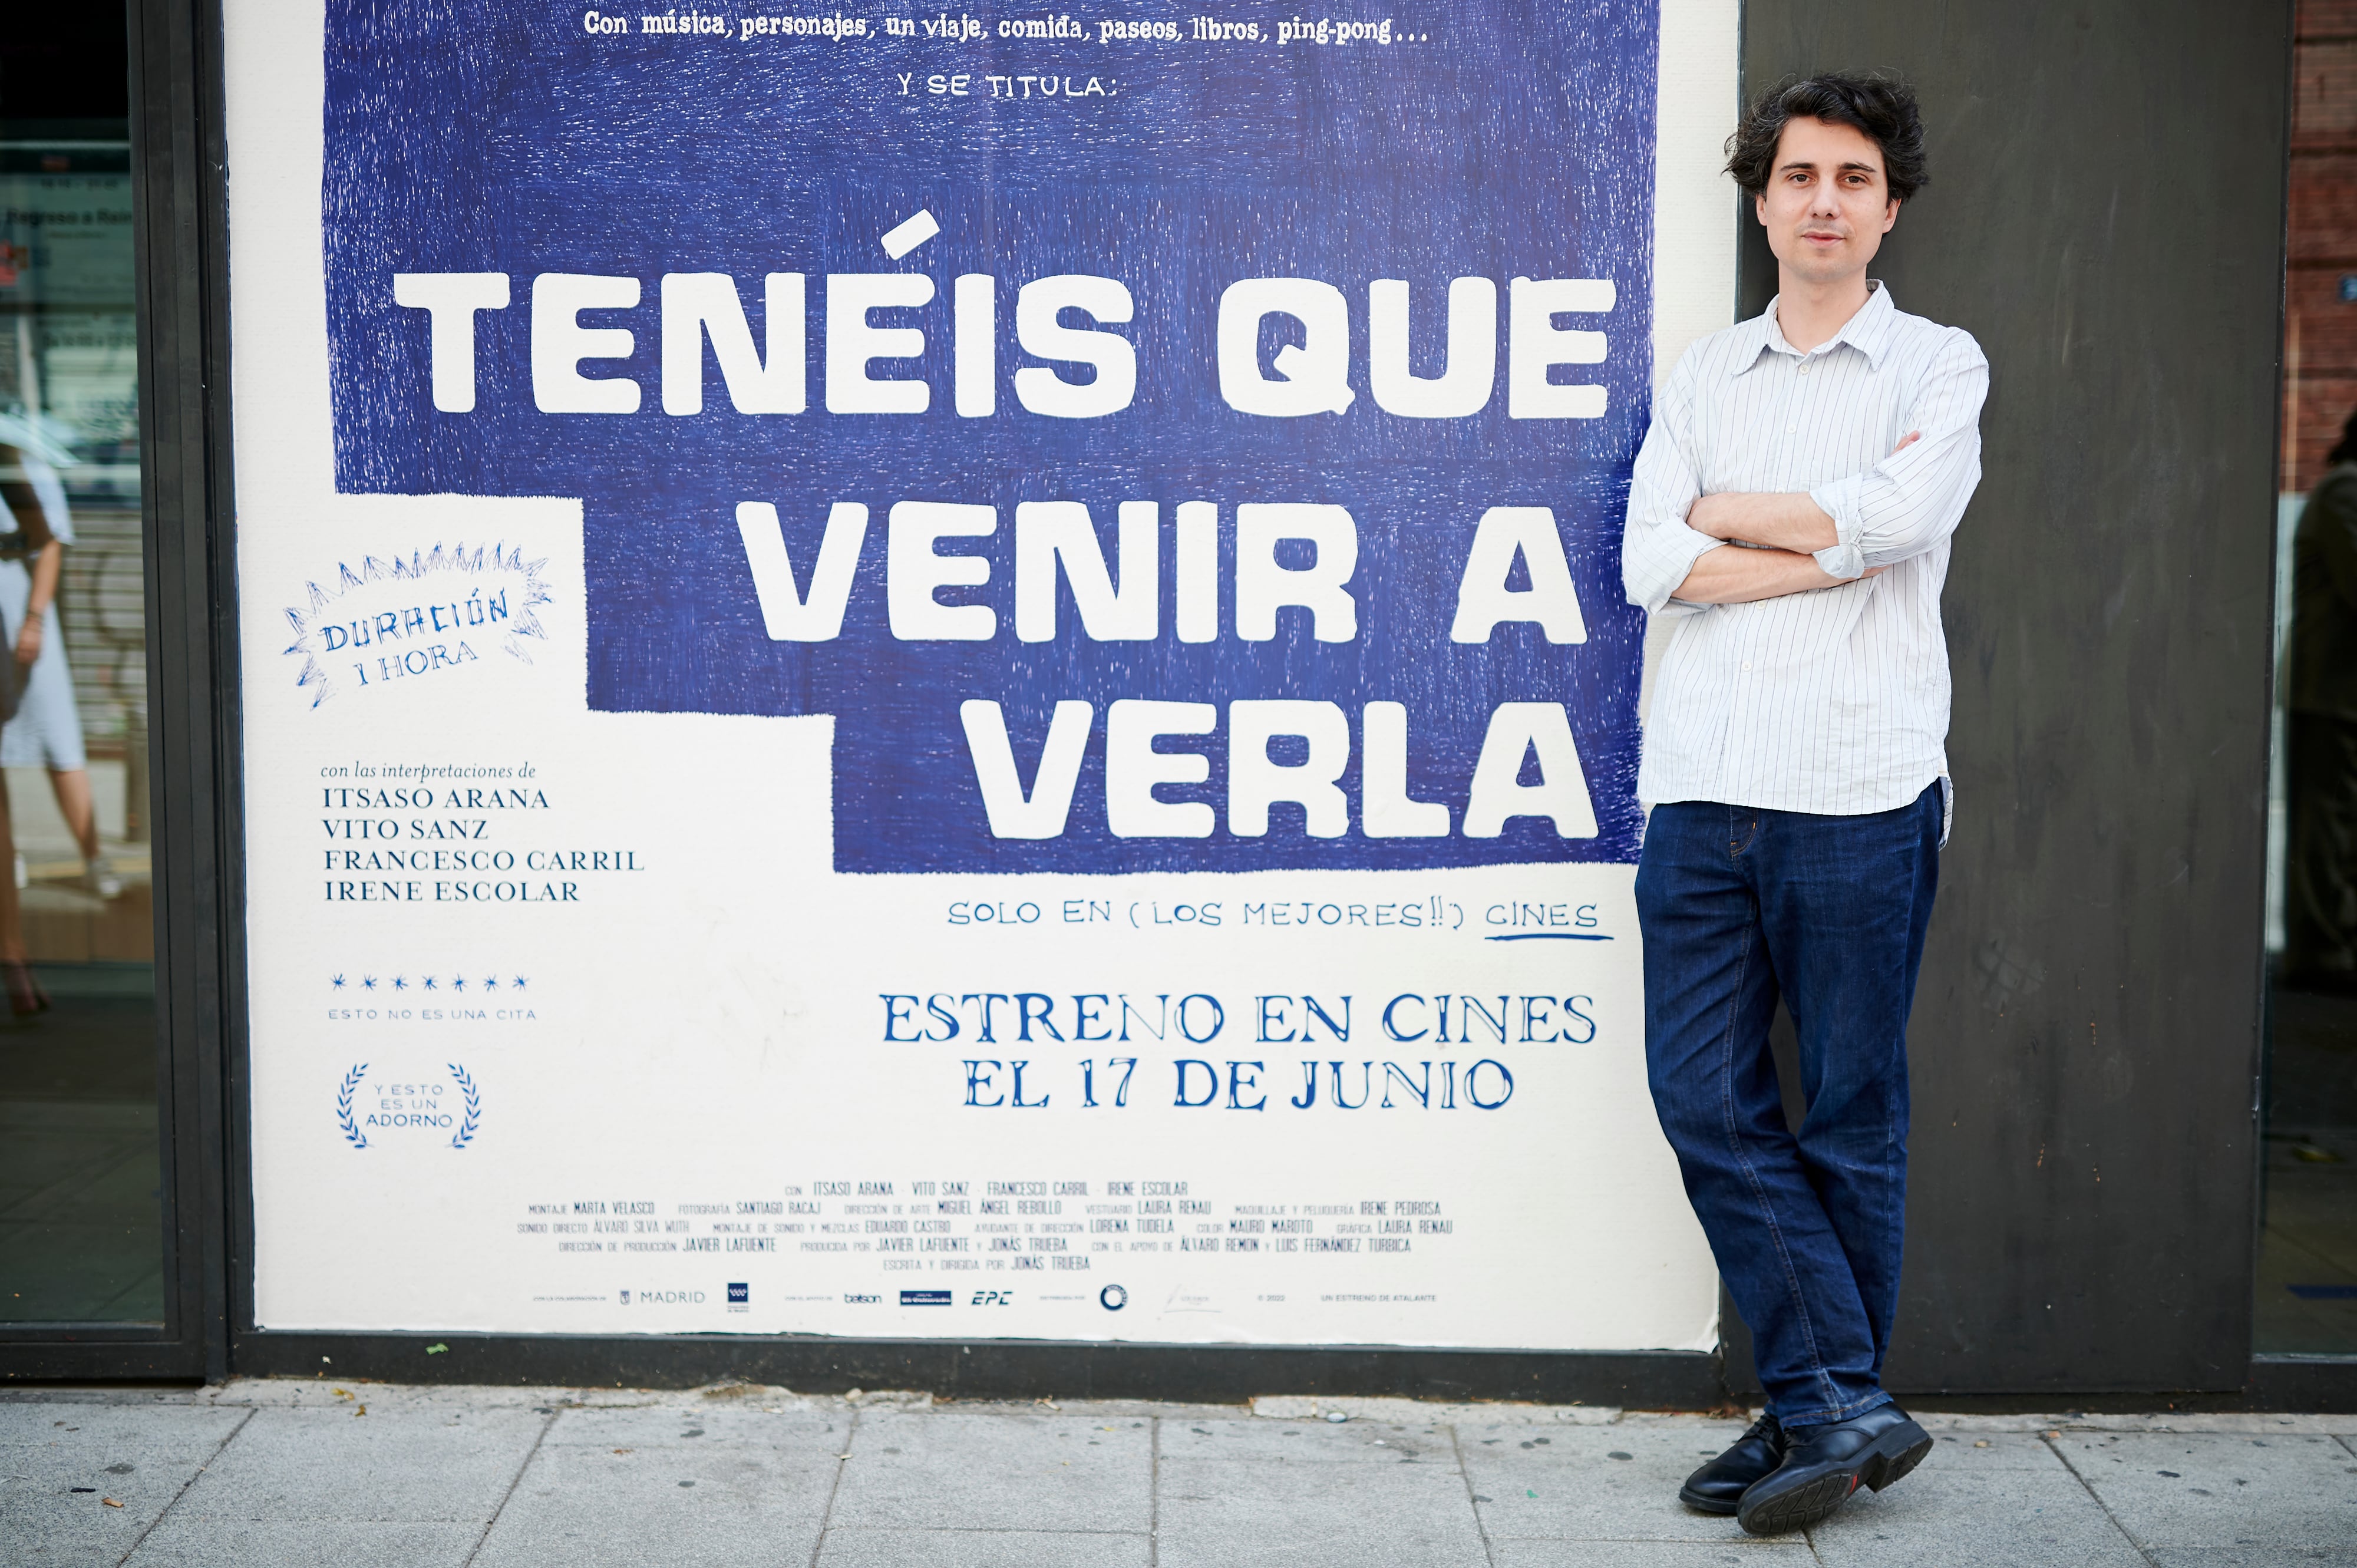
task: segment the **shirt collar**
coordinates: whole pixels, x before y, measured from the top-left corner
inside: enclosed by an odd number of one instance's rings
[[[1813,354],[1822,355],[1837,344],[1848,344],[1867,358],[1869,367],[1878,369],[1892,333],[1896,310],[1887,286],[1878,280],[1868,280],[1868,299],[1842,328]],[[1785,339],[1777,320],[1775,298],[1771,300],[1763,314],[1746,324],[1751,334],[1750,352],[1734,357],[1729,375],[1740,375],[1753,367],[1763,353],[1770,352],[1800,358],[1804,357]]]

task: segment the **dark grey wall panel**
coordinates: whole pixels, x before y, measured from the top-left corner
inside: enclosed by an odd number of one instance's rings
[[[1966,1391],[2235,1389],[2246,1379],[2252,1275],[2272,542],[2290,5],[2179,0],[1951,5],[1871,0],[1751,0],[1746,16],[1746,91],[1808,69],[1892,68],[1919,84],[1931,134],[1932,183],[1903,214],[1878,267],[1900,306],[1972,330],[1994,366],[1982,487],[1960,532],[1944,605],[1957,693],[1950,750],[1959,808],[1911,1033],[1915,1112],[1910,1244],[1892,1387]],[[1774,290],[1774,263],[1747,217],[1743,306],[1756,312]]]

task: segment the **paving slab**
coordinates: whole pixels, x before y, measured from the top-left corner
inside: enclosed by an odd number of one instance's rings
[[[480,1525],[443,1522],[217,1520],[177,1510],[142,1543],[123,1568],[277,1568],[316,1564],[344,1568],[461,1568],[480,1535]]]
[[[1146,1532],[1151,1528],[1153,1499],[1152,1421],[1100,1421],[1049,1415],[865,1411],[844,1452],[850,1454],[835,1494],[831,1521],[845,1529],[933,1530],[944,1527],[1051,1532]]]
[[[970,1530],[831,1530],[816,1560],[817,1568],[1145,1568],[1153,1561],[1151,1539],[1146,1535],[1110,1532],[1061,1532]]]
[[[1159,1561],[1164,1563],[1277,1563],[1482,1562],[1479,1523],[1459,1469],[1451,1428],[1435,1423],[1204,1418],[1162,1421],[1158,1473]],[[1394,1401],[1401,1414],[1415,1413],[1412,1402]]]
[[[353,1409],[258,1409],[183,1498],[179,1509],[218,1520],[268,1521],[489,1522],[550,1418],[526,1409],[397,1411],[378,1405],[363,1415]]]
[[[43,1402],[0,1404],[0,1542],[10,1568],[63,1568],[117,1563],[244,1422],[248,1412],[188,1407],[146,1407]]]
[[[456,1410],[591,1408],[823,1408],[843,1411],[864,1405],[930,1405],[931,1395],[868,1394],[856,1401],[824,1395],[802,1395],[779,1387],[732,1382],[685,1391],[518,1385],[430,1385],[339,1379],[330,1363],[312,1377],[233,1379],[218,1385],[167,1393],[157,1390],[144,1397],[210,1404],[264,1408],[323,1408],[348,1405],[356,1399],[388,1410],[423,1408]],[[93,1391],[82,1397],[106,1397]]]
[[[1491,1540],[1745,1541],[1733,1519],[1695,1513],[1678,1501],[1675,1494],[1690,1472],[1739,1437],[1744,1427],[1734,1423],[1696,1421],[1675,1423],[1627,1424],[1534,1432],[1519,1423],[1459,1427],[1456,1435],[1486,1530]]]
[[[2130,1536],[2145,1548],[2336,1552],[2357,1561],[2357,1458],[2333,1438],[2306,1434],[2255,1438],[2215,1433],[2119,1433],[2065,1436],[2054,1444]]]
[[[1229,1460],[1285,1464],[1397,1464],[1429,1460],[1454,1468],[1456,1446],[1450,1427],[1431,1423],[1415,1425],[1365,1422],[1334,1424],[1324,1423],[1206,1418],[1161,1422],[1160,1450],[1165,1464],[1177,1459]]]
[[[567,1443],[543,1441],[474,1559],[476,1568],[576,1568],[592,1563],[662,1563],[668,1568],[737,1568],[770,1563],[808,1563],[817,1542],[840,1462],[806,1433],[756,1433],[741,1419],[732,1435],[715,1421],[705,1427],[683,1427],[675,1415],[654,1436],[619,1444],[632,1423],[613,1419],[641,1412],[562,1415],[549,1435],[573,1425]],[[600,1426],[604,1435],[580,1440]]]
[[[2146,1559],[2118,1530],[2099,1502],[2041,1439],[2000,1434],[1986,1449],[1943,1438],[1916,1471],[1879,1494],[1862,1489],[1834,1516],[1809,1533],[1819,1561],[1829,1568],[1882,1568],[1900,1559],[1913,1568],[1982,1568],[1987,1564],[2070,1564],[2073,1568],[2145,1568]]]
[[[188,1396],[199,1402],[227,1407],[267,1409],[339,1409],[349,1412],[362,1403],[380,1413],[429,1410],[478,1412],[506,1409],[538,1409],[540,1413],[551,1413],[559,1404],[582,1402],[583,1394],[575,1391],[528,1387],[417,1385],[340,1380],[328,1370],[312,1378],[242,1379],[192,1391]],[[630,1402],[644,1403],[650,1396],[640,1392]]]
[[[2322,1435],[2352,1430],[2352,1418],[2308,1414],[2254,1413],[2190,1414],[2168,1412],[2137,1417],[2089,1415],[2077,1417],[2059,1426],[2058,1433],[2086,1431],[2107,1432],[2179,1432],[2268,1437],[2284,1432]]]
[[[626,1407],[557,1407],[540,1445],[544,1449],[571,1446],[641,1450],[734,1446],[775,1447],[823,1460],[830,1477],[855,1422],[854,1412],[845,1410],[748,1408],[742,1405],[702,1406],[683,1403]]]
[[[1730,1563],[1741,1568],[1807,1568],[1815,1562],[1806,1542],[1796,1536],[1789,1541],[1765,1541],[1739,1536],[1733,1541],[1717,1543],[1645,1541],[1582,1541],[1574,1546],[1562,1541],[1533,1539],[1501,1541],[1493,1543],[1493,1568],[1723,1568]]]
[[[2040,1434],[2049,1433],[2170,1431],[2234,1433],[2264,1436],[2281,1430],[2320,1434],[2357,1430],[2357,1416],[2249,1412],[2198,1412],[2158,1411],[2143,1412],[2062,1412],[1994,1414],[1979,1412],[1913,1412],[1918,1422],[1934,1434],[1952,1431],[1985,1434],[1993,1431]]]
[[[1260,1396],[1250,1402],[1254,1417],[1286,1420],[1323,1420],[1339,1413],[1347,1421],[1359,1420],[1410,1424],[1449,1423],[1610,1424],[1623,1417],[1621,1407],[1587,1405],[1553,1406],[1513,1402],[1448,1403],[1392,1397]]]
[[[1299,1460],[1172,1458],[1166,1455],[1158,1468],[1157,1561],[1162,1568],[1485,1568],[1487,1557],[1475,1511],[1457,1466],[1412,1458],[1353,1462]]]
[[[55,1397],[116,1402],[125,1398],[225,1406],[316,1408],[347,1405],[355,1399],[388,1409],[427,1408],[480,1410],[501,1408],[811,1408],[846,1412],[857,1408],[930,1408],[931,1393],[866,1391],[856,1397],[803,1394],[783,1388],[732,1380],[683,1391],[539,1385],[417,1384],[340,1379],[329,1361],[316,1375],[305,1377],[237,1378],[202,1388],[127,1391],[88,1389],[59,1391]],[[0,1389],[0,1402],[10,1397],[10,1391]]]
[[[1935,1433],[1933,1451],[1910,1477],[1955,1471],[1980,1476],[1992,1471],[2022,1470],[2066,1476],[2071,1472],[2040,1433],[1966,1430]]]
[[[2157,1568],[2310,1568],[2319,1563],[2348,1564],[2352,1559],[2347,1550],[2318,1548],[2158,1548],[2148,1549],[2146,1559]]]

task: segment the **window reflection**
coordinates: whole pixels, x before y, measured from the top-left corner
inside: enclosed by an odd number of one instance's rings
[[[145,625],[129,147],[123,121],[0,121],[0,707],[10,714],[0,727],[0,1323],[160,1320],[164,1293],[148,830]]]
[[[2281,496],[2276,521],[2277,682],[2270,797],[2267,944],[2270,960],[2263,1222],[2254,1347],[2261,1354],[2357,1354],[2357,48],[2316,0],[2302,0],[2297,22]]]

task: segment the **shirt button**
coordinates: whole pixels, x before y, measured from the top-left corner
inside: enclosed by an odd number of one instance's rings
[[[1752,661],[1743,661],[1742,668],[1744,671],[1749,672],[1753,670],[1753,666]]]
[[[1787,434],[1794,434],[1797,430],[1797,424],[1787,424],[1786,431]]]
[[[1798,366],[1798,373],[1803,375],[1809,373],[1810,366],[1808,362],[1804,361]]]

